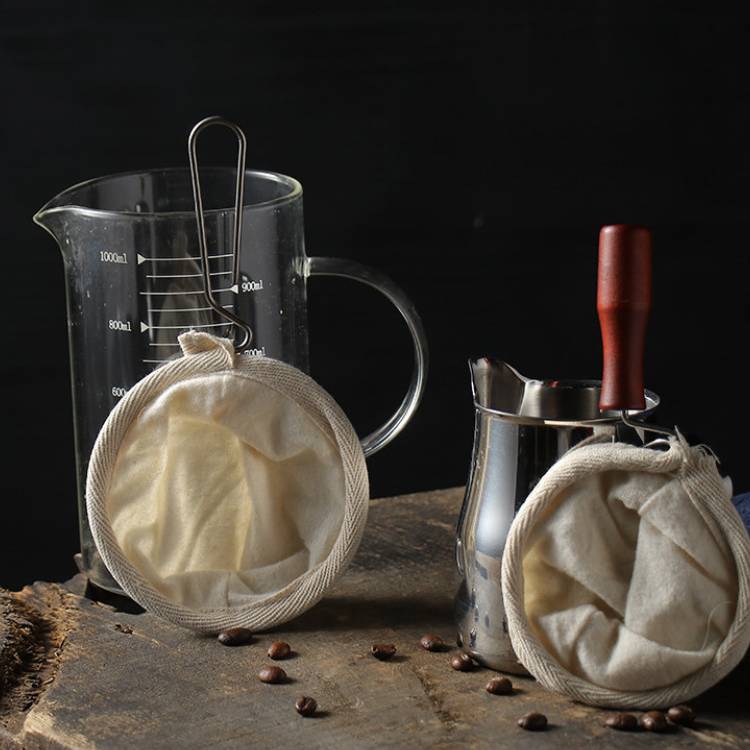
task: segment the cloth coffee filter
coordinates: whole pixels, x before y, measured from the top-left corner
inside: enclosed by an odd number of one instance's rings
[[[356,550],[366,522],[369,489],[364,455],[355,431],[335,401],[313,379],[291,366],[269,358],[235,355],[231,341],[192,331],[179,336],[183,356],[165,364],[135,385],[112,411],[99,435],[90,458],[86,493],[89,522],[97,548],[110,572],[126,593],[152,613],[197,631],[214,632],[235,625],[261,630],[289,620],[315,604],[345,568]]]
[[[680,435],[670,440],[666,451],[615,443],[595,443],[572,449],[545,474],[520,509],[510,529],[503,558],[502,583],[509,636],[520,662],[546,687],[587,704],[627,708],[660,708],[689,700],[719,681],[739,663],[750,644],[750,538],[731,502],[731,482],[720,477],[714,457],[701,447],[690,447]]]

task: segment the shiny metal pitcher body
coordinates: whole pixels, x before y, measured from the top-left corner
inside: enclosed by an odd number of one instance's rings
[[[522,674],[527,672],[517,659],[509,638],[502,599],[501,566],[506,537],[518,509],[543,475],[566,451],[587,439],[612,438],[632,440],[636,435],[622,436],[617,414],[601,413],[598,408],[599,381],[540,381],[526,378],[504,362],[487,358],[470,360],[476,419],[471,470],[457,530],[456,555],[458,569],[463,579],[455,600],[458,644],[476,660],[493,669]],[[658,396],[646,391],[647,409],[641,414],[650,413],[658,404]]]

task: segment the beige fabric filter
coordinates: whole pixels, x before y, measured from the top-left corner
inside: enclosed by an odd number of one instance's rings
[[[750,538],[731,502],[731,484],[720,477],[714,458],[701,448],[692,448],[682,438],[671,440],[667,452],[618,444],[592,444],[571,450],[545,475],[522,506],[511,527],[503,556],[502,579],[504,602],[511,641],[520,661],[545,687],[592,705],[638,708],[665,707],[691,699],[719,681],[740,662],[750,643]]]
[[[314,605],[348,564],[359,543],[366,520],[369,491],[364,455],[355,431],[333,399],[307,375],[286,364],[267,358],[236,356],[230,341],[193,331],[179,336],[184,356],[159,368],[129,391],[106,420],[92,452],[87,479],[87,508],[93,536],[104,562],[124,591],[148,610],[178,624],[209,633],[232,626],[266,629],[292,618]]]

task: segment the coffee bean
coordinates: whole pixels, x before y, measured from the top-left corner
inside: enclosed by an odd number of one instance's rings
[[[397,650],[395,644],[374,644],[371,648],[372,655],[377,659],[383,661],[387,660],[393,657]]]
[[[675,706],[669,709],[667,713],[667,717],[672,723],[684,726],[691,726],[694,724],[696,717],[694,710],[689,706],[684,704]]]
[[[495,676],[486,684],[486,691],[491,694],[498,695],[510,695],[513,691],[512,681],[504,676]]]
[[[233,627],[220,632],[217,637],[219,642],[226,646],[237,646],[249,643],[253,640],[253,634],[249,629],[242,627]]]
[[[272,684],[277,684],[285,682],[287,679],[287,675],[285,671],[279,667],[275,666],[264,666],[258,674],[259,680],[265,683]]]
[[[650,711],[640,716],[639,723],[640,727],[647,731],[658,733],[662,733],[670,730],[664,713],[659,711]]]
[[[608,717],[605,722],[607,727],[622,731],[633,731],[637,729],[639,724],[638,720],[635,715],[627,713],[619,713]]]
[[[462,652],[452,657],[450,664],[453,669],[459,671],[469,671],[473,669],[475,665],[475,663],[471,657],[467,654]]]
[[[446,650],[446,645],[442,638],[433,634],[425,634],[420,640],[420,644],[423,649],[433,652]]]
[[[535,712],[531,712],[518,719],[517,723],[519,727],[529,731],[542,731],[546,729],[548,724],[547,717],[541,713]]]
[[[317,712],[317,703],[314,698],[306,696],[300,696],[295,703],[295,708],[298,713],[304,717],[311,717]]]
[[[272,643],[268,650],[267,654],[271,659],[280,660],[288,658],[291,653],[291,648],[289,644],[283,641],[277,641]]]

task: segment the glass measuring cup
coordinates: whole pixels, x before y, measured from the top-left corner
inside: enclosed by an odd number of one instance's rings
[[[127,173],[100,178],[71,187],[52,199],[33,218],[53,236],[61,248],[65,268],[81,546],[78,566],[98,587],[120,591],[98,556],[87,521],[84,491],[89,456],[97,435],[110,410],[132,385],[179,351],[177,337],[183,330],[198,329],[231,338],[234,327],[212,309],[205,298],[190,172],[186,167]],[[306,256],[304,246],[302,186],[293,178],[269,172],[245,170],[242,240],[239,249],[240,271],[235,284],[232,247],[235,193],[236,170],[229,168],[200,168],[210,278],[215,300],[251,326],[253,337],[242,356],[271,356],[309,371],[306,286],[308,276],[327,275],[355,279],[379,290],[397,307],[408,326],[414,345],[414,370],[408,390],[398,409],[382,426],[362,440],[365,456],[374,453],[394,438],[411,418],[423,394],[427,367],[427,344],[420,318],[407,296],[384,274],[350,260]]]

